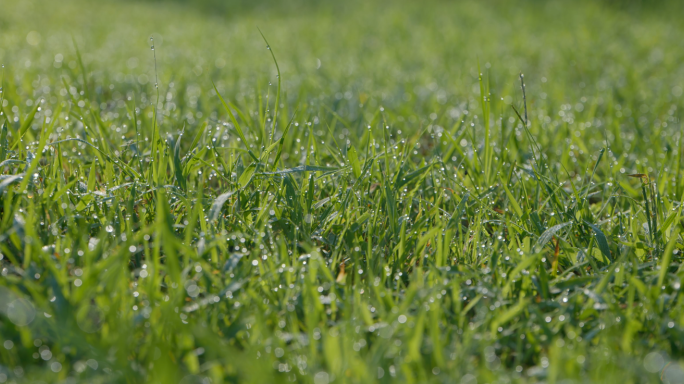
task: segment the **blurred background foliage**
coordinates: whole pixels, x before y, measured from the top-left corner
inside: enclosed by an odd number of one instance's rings
[[[515,77],[521,70],[527,74],[529,91],[559,103],[574,102],[582,96],[610,92],[619,97],[637,81],[640,85],[636,101],[673,96],[662,90],[676,85],[682,77],[682,26],[677,17],[682,7],[679,2],[605,2],[581,1],[570,4],[560,1],[409,2],[315,1],[270,2],[228,1],[115,1],[85,2],[77,0],[53,2],[30,0],[2,0],[0,56],[8,75],[20,80],[9,83],[29,95],[32,91],[23,73],[53,78],[71,68],[74,80],[78,77],[73,39],[81,50],[90,83],[105,93],[108,84],[149,92],[154,72],[148,37],[156,36],[159,78],[162,88],[178,78],[199,89],[202,101],[211,88],[210,80],[223,83],[229,93],[252,92],[275,80],[275,73],[256,27],[265,33],[279,57],[285,91],[289,100],[348,92],[377,96],[385,104],[402,104],[408,96],[416,107],[424,107],[429,94],[444,101],[454,99],[466,100],[477,95],[477,62],[489,73],[493,97],[515,95]],[[30,31],[35,31],[33,45],[26,42]],[[551,102],[540,96],[536,103]]]

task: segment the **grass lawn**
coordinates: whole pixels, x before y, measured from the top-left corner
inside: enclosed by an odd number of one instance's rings
[[[405,1],[100,0],[0,0],[0,63],[4,63],[0,107],[0,383],[462,383],[684,383],[683,206],[684,6],[680,1]]]

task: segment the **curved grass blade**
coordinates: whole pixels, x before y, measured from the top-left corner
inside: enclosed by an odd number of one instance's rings
[[[177,182],[179,186],[184,192],[187,191],[187,186],[185,176],[183,173],[183,169],[180,152],[181,148],[181,144],[182,132],[176,140],[173,151],[173,156],[174,174]]]
[[[45,144],[51,146],[59,144],[64,142],[75,141],[83,143],[98,151],[100,153],[109,161],[114,164],[121,167],[129,176],[140,179],[140,175],[133,169],[124,162],[118,160],[114,160],[108,155],[97,147],[86,141],[82,139],[76,138],[71,138],[67,139],[64,139]]]
[[[679,227],[675,227],[674,231],[671,236],[663,253],[657,287],[662,287],[665,282],[667,276],[667,272],[672,258],[673,251],[679,236]]]
[[[541,234],[535,246],[540,250],[552,239],[556,232],[567,226],[572,224],[572,222],[566,222],[554,226],[548,229]]]
[[[601,252],[606,258],[612,262],[612,259],[608,242],[606,237],[599,227],[594,224],[584,221],[590,228],[594,231],[599,248]]]
[[[2,193],[5,189],[8,186],[23,179],[24,174],[22,173],[20,174],[14,175],[4,178],[2,182],[0,182],[0,193]]]
[[[19,129],[17,137],[13,144],[11,148],[13,149],[17,147],[24,135],[27,131],[31,125],[38,110],[41,104],[40,102],[36,102],[35,106],[29,113],[24,120],[22,124]]]
[[[511,192],[507,187],[505,182],[502,178],[500,181],[508,198],[509,205],[510,205],[518,216],[520,218],[524,217],[523,216],[523,212],[520,206],[517,202],[514,196]]]
[[[7,121],[6,119],[3,123],[2,130],[0,134],[0,161],[4,161],[6,159],[7,153],[9,149],[8,147],[7,132]]]
[[[317,171],[321,171],[325,172],[330,171],[336,171],[340,169],[335,167],[314,166],[310,165],[304,165],[296,167],[282,170],[273,172],[262,172],[259,174],[266,175],[282,175],[286,174],[306,172]]]
[[[228,105],[221,95],[216,86],[212,81],[212,84],[216,93],[225,109],[227,111],[237,133],[240,138],[245,146],[247,146],[247,142],[243,132],[233,113]],[[258,157],[254,154],[251,150],[247,149],[248,154],[256,161],[259,161]]]
[[[222,194],[217,197],[212,204],[209,213],[208,217],[210,221],[214,221],[214,220],[218,219],[221,210],[226,201],[234,194],[237,192],[235,191],[231,191]]]
[[[277,77],[278,81],[276,97],[274,109],[274,114],[273,118],[272,131],[270,136],[272,141],[274,136],[277,120],[278,110],[280,101],[281,83],[281,76],[278,64],[275,56],[273,51],[264,35],[261,30],[257,27],[258,30],[267,46],[267,48],[271,54],[276,67],[277,73]]]
[[[410,173],[396,182],[395,187],[395,189],[398,190],[404,186],[408,184],[415,179],[420,177],[434,165],[436,163],[432,163]]]

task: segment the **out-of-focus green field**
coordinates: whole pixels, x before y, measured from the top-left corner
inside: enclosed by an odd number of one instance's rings
[[[682,296],[682,112],[684,105],[684,6],[678,1],[483,1],[479,2],[413,1],[164,1],[0,0],[0,63],[4,64],[0,102],[0,383],[390,383],[684,383],[684,307]]]

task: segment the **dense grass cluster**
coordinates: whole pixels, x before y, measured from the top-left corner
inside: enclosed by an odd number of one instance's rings
[[[613,2],[533,2],[471,4],[375,2],[269,4],[229,3],[212,15],[215,4],[155,3],[1,0],[0,59],[4,64],[0,101],[0,383],[40,382],[257,383],[298,382],[319,384],[380,382],[509,383],[651,382],[684,383],[684,305],[682,301],[682,125],[684,58],[680,4],[638,2],[627,8]]]

